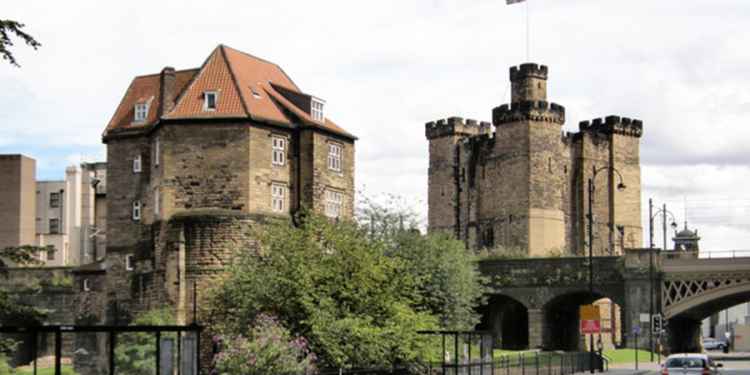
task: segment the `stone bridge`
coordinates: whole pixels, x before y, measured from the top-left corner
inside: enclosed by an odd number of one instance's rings
[[[649,255],[653,251],[653,300],[655,313],[661,312],[669,321],[667,339],[662,342],[673,351],[693,350],[697,347],[701,320],[725,308],[750,300],[750,258],[720,259],[698,259],[695,254],[667,252],[661,254],[648,249],[628,249],[623,256],[595,257],[593,263],[593,293],[588,290],[588,257],[507,259],[485,260],[480,262],[480,271],[491,280],[492,290],[487,303],[481,310],[482,316],[481,328],[496,332],[496,346],[510,349],[535,348],[574,350],[582,348],[583,341],[579,332],[578,307],[605,298],[612,300],[619,308],[619,315],[611,314],[614,333],[620,345],[632,347],[636,344],[632,333],[636,325],[642,326],[638,346],[647,348],[649,344],[649,323],[640,323],[641,314],[649,314],[650,294]]]

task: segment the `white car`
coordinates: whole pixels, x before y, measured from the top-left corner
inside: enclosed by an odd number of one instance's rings
[[[718,369],[724,365],[715,363],[712,359],[705,354],[695,353],[681,353],[668,356],[662,366],[661,375],[715,375],[720,374]]]

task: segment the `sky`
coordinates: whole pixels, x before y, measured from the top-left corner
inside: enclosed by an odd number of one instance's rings
[[[750,125],[747,120],[750,111],[750,0],[529,0],[524,4],[506,5],[504,0],[344,1],[82,1],[25,1],[4,2],[0,18],[21,21],[42,46],[37,52],[19,43],[12,49],[22,68],[0,63],[0,153],[21,153],[36,158],[38,179],[62,179],[65,166],[88,160],[103,160],[106,152],[100,136],[134,75],[158,73],[164,65],[182,69],[198,67],[219,43],[277,62],[303,90],[326,100],[326,115],[357,136],[356,182],[359,190],[372,197],[395,193],[425,218],[428,157],[424,123],[451,116],[490,121],[492,108],[509,101],[508,67],[528,61],[549,65],[548,99],[566,106],[566,131],[577,131],[579,121],[614,114],[644,120],[641,154],[644,230],[647,234],[649,197],[659,206],[665,203],[677,222],[698,229],[703,250],[750,250],[750,192],[745,184],[750,180]]]

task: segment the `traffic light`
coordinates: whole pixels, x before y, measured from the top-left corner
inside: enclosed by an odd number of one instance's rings
[[[659,335],[663,332],[666,327],[666,322],[663,318],[662,316],[657,314],[652,316],[652,331],[655,335]]]

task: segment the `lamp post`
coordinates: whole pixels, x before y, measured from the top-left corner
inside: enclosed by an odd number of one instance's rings
[[[649,248],[649,339],[650,359],[653,363],[653,354],[654,348],[653,331],[654,301],[654,285],[653,268],[654,238],[653,232],[654,226],[654,219],[657,215],[661,214],[663,218],[663,232],[664,250],[667,250],[666,227],[666,217],[668,213],[671,217],[673,222],[669,225],[674,229],[676,229],[677,225],[673,214],[666,209],[666,204],[664,204],[662,208],[656,212],[653,212],[653,201],[650,197],[649,202],[649,233],[650,237]]]
[[[592,297],[594,293],[593,282],[593,197],[595,190],[595,180],[598,173],[604,170],[610,170],[617,174],[620,181],[617,186],[617,190],[624,190],[626,187],[623,182],[622,176],[618,170],[613,167],[608,165],[597,169],[595,165],[592,168],[592,174],[588,181],[588,212],[587,216],[588,224],[588,246],[589,250],[588,259],[588,270],[589,292]],[[590,365],[591,373],[594,373],[593,364],[593,354],[594,350],[593,335],[590,340],[590,357],[591,361]],[[610,223],[610,231],[613,224],[615,223]]]

